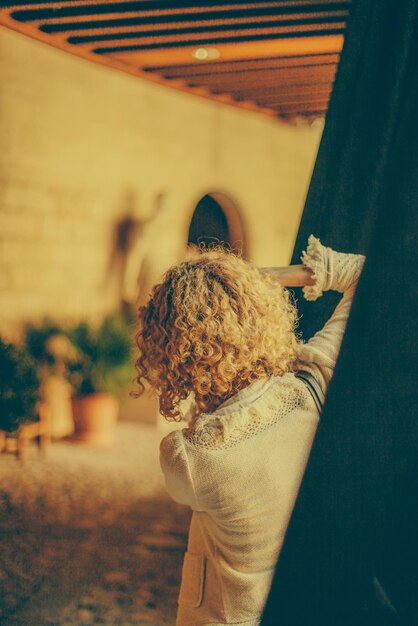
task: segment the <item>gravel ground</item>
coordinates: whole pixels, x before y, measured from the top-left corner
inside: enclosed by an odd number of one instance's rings
[[[110,450],[96,449],[88,446],[66,442],[53,443],[45,457],[40,456],[35,448],[31,449],[28,460],[21,465],[11,454],[0,455],[0,528],[1,540],[0,563],[0,624],[6,626],[66,626],[102,624],[108,626],[174,626],[182,556],[185,549],[190,514],[188,510],[170,501],[165,492],[158,462],[158,444],[161,436],[156,428],[148,425],[119,423],[117,444]]]

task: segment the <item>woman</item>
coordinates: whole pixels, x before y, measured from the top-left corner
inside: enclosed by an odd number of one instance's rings
[[[140,390],[145,380],[159,392],[160,411],[169,419],[179,419],[181,402],[192,395],[198,410],[187,428],[170,433],[161,443],[161,463],[169,494],[178,502],[189,505],[193,511],[179,597],[177,626],[236,624],[251,626],[259,624],[276,563],[299,488],[319,419],[320,404],[332,375],[364,256],[334,252],[311,235],[301,265],[258,270],[232,254],[218,249],[201,253],[169,269],[162,283],[156,286],[147,305],[140,309],[140,329],[136,338],[140,353],[136,365]],[[321,331],[304,345],[295,335],[297,315],[285,286],[303,286],[305,298],[314,300],[327,288],[345,293],[332,316]]]

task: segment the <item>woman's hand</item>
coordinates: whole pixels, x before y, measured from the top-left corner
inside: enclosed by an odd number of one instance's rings
[[[261,273],[268,274],[278,281],[282,286],[289,287],[298,287],[311,286],[315,284],[315,279],[313,276],[313,271],[302,264],[297,265],[292,265],[284,267],[268,267],[258,268]]]

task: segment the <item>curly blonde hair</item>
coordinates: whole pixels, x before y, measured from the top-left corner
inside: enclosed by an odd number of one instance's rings
[[[160,412],[168,419],[179,421],[179,403],[193,393],[200,412],[210,412],[247,385],[262,377],[283,374],[291,369],[296,355],[297,339],[295,333],[297,313],[288,291],[275,281],[228,250],[217,247],[204,251],[195,248],[187,259],[168,270],[162,282],[154,287],[148,303],[139,309],[139,329],[135,339],[140,352],[136,364],[138,390],[132,394],[137,397],[143,393],[145,380],[159,393]]]

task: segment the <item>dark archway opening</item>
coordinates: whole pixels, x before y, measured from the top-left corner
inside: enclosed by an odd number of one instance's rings
[[[193,244],[207,247],[214,244],[230,246],[231,242],[230,231],[227,218],[221,206],[211,195],[206,194],[198,203],[193,214],[189,229],[188,238],[188,244]]]

